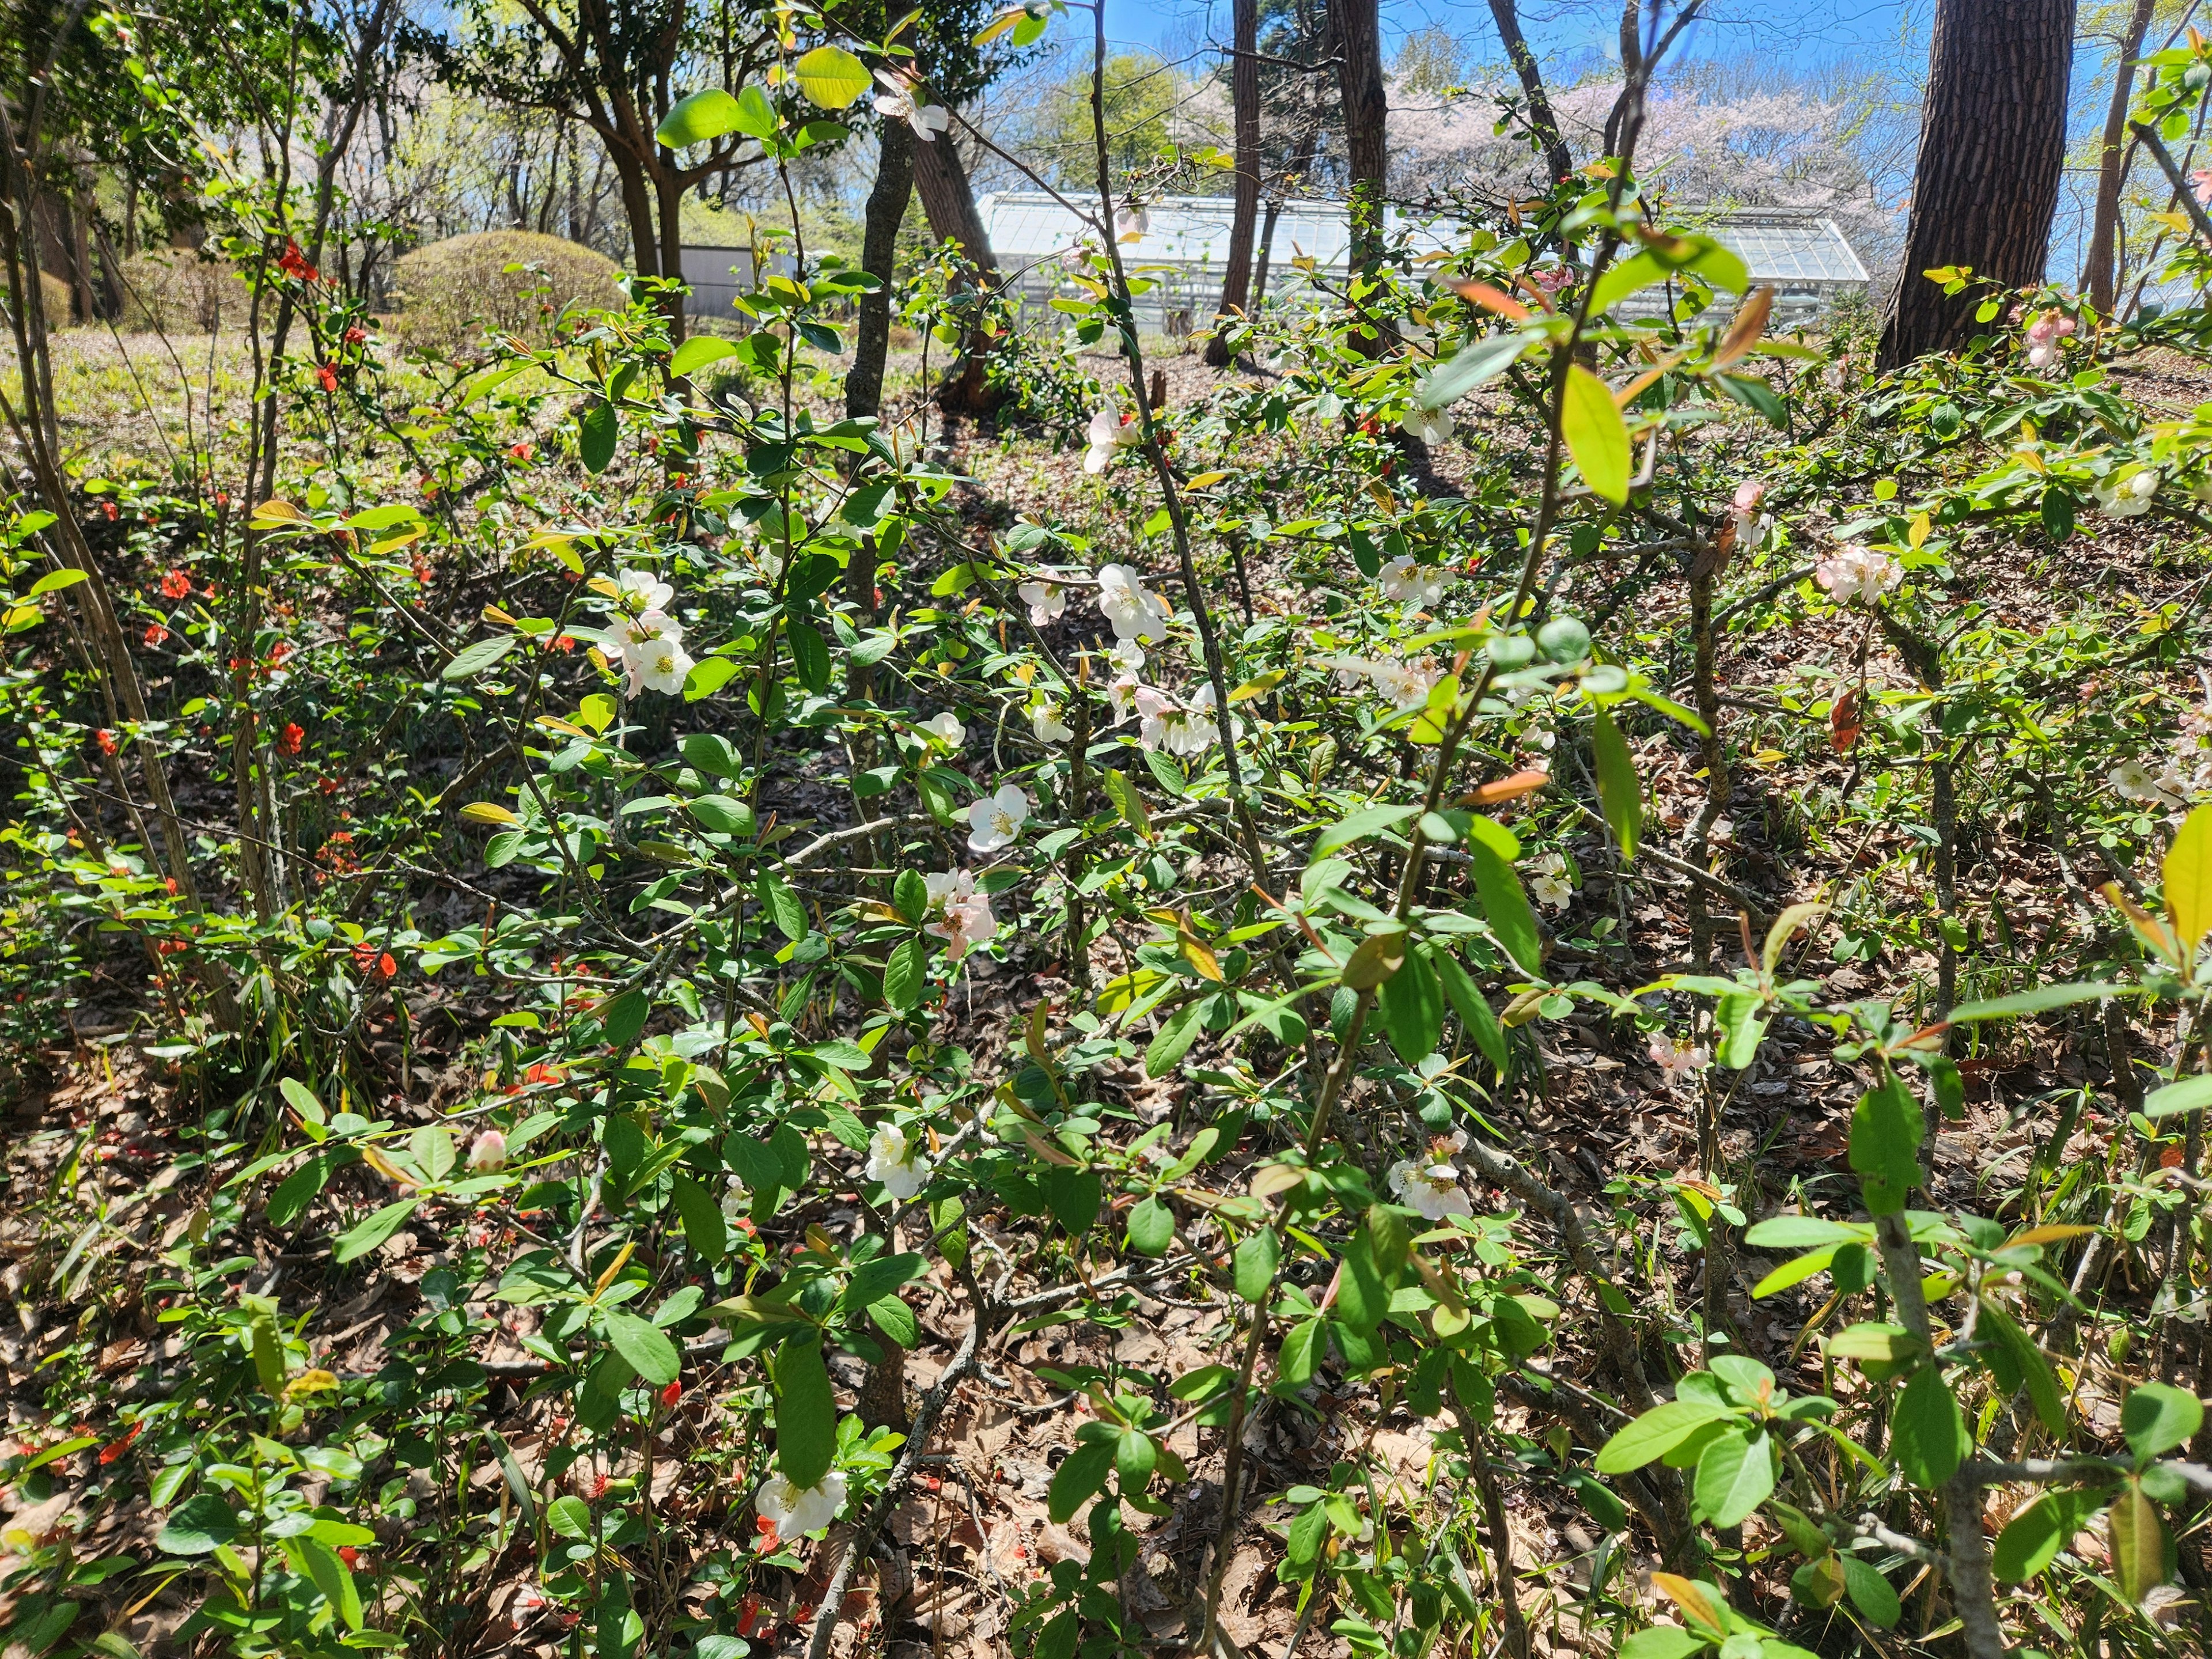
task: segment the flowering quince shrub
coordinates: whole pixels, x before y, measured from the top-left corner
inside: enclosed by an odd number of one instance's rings
[[[738,336],[675,337],[657,283],[458,370],[398,361],[250,192],[230,245],[307,331],[270,382],[289,440],[274,491],[187,501],[141,479],[85,479],[65,502],[101,538],[70,560],[55,510],[9,497],[0,546],[11,634],[98,646],[25,658],[0,688],[27,757],[9,849],[11,994],[134,962],[153,1060],[191,1111],[167,1177],[92,1119],[23,1206],[54,1340],[16,1383],[1,1617],[26,1652],[118,1652],[132,1606],[167,1591],[173,1652],[871,1653],[948,1624],[892,1571],[951,1582],[892,1517],[920,1492],[1024,1548],[1079,1529],[1080,1549],[979,1558],[975,1649],[1055,1658],[1234,1648],[1273,1592],[1354,1653],[1687,1656],[2179,1652],[2205,1626],[2208,997],[2212,997],[2212,684],[2197,683],[2212,413],[2135,400],[2111,365],[2149,341],[2206,359],[2206,313],[2122,327],[2056,290],[1989,298],[1971,351],[1875,380],[1850,334],[1778,339],[1741,262],[1638,179],[1632,115],[1619,156],[1429,258],[1398,246],[1224,331],[1267,374],[1158,409],[1125,258],[1167,176],[1100,184],[1057,307],[1088,368],[935,255],[904,302],[948,348],[984,339],[1062,471],[1048,511],[971,512],[983,474],[896,416],[841,417],[816,380],[878,277],[799,246],[738,302]],[[842,138],[857,106],[937,145],[957,119],[910,49],[797,8],[767,82],[685,98],[659,135],[675,154],[741,133],[779,173]],[[2198,42],[2157,57],[2148,118],[2187,122],[2212,61]],[[1011,1404],[1054,1442],[1025,1472],[951,1428]],[[2181,576],[2080,596],[2081,568],[2154,537]],[[91,668],[113,649],[162,662],[161,702],[108,704]],[[1188,1311],[1189,1349],[1137,1362],[1120,1334]],[[1059,18],[1042,4],[988,26],[1025,48]],[[1574,1553],[1531,1559],[1537,1506]],[[744,370],[747,398],[701,392],[716,364]],[[1634,1118],[1664,1152],[1600,1132]]]

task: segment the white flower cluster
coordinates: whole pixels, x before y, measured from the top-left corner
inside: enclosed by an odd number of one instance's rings
[[[1097,575],[1100,611],[1122,645],[1137,647],[1164,641],[1168,635],[1169,607],[1161,596],[1144,586],[1141,574],[1130,566],[1112,562],[1102,568]],[[1142,665],[1140,648],[1135,653],[1136,665]]]
[[[2107,781],[2124,799],[2154,808],[2175,811],[2212,793],[2212,702],[2191,710],[2183,717],[2180,731],[2170,756],[2148,760],[2126,760],[2107,774]]]
[[[1686,1042],[1678,1042],[1662,1033],[1656,1033],[1650,1039],[1648,1052],[1652,1061],[1661,1071],[1666,1082],[1671,1085],[1693,1077],[1709,1064],[1709,1054],[1705,1048]]]
[[[988,943],[996,933],[998,922],[991,908],[988,896],[977,889],[973,874],[964,870],[928,874],[925,878],[929,905],[937,918],[924,924],[924,932],[947,940],[950,958],[957,961],[976,945]]]
[[[1133,710],[1138,717],[1139,744],[1147,750],[1164,749],[1174,756],[1189,757],[1199,754],[1220,738],[1221,723],[1214,713],[1215,699],[1212,685],[1203,683],[1182,702],[1164,690],[1127,679],[1116,682],[1112,689],[1119,719]]]
[[[1765,486],[1761,481],[1747,480],[1736,486],[1729,512],[1735,530],[1735,545],[1737,552],[1753,551],[1764,543],[1772,525],[1772,518],[1758,512],[1765,495]]]
[[[1425,702],[1432,688],[1443,677],[1443,670],[1432,662],[1348,657],[1328,659],[1328,663],[1346,689],[1356,688],[1364,679],[1391,701],[1400,711]]]
[[[1575,889],[1564,855],[1554,850],[1533,861],[1527,867],[1529,888],[1539,903],[1550,909],[1560,909],[1571,901]]]
[[[647,571],[629,568],[620,572],[616,586],[624,611],[610,631],[627,673],[626,695],[634,697],[643,689],[670,695],[680,692],[695,662],[682,648],[683,627],[664,609],[673,599],[673,587]]]
[[[1405,1203],[1431,1221],[1439,1220],[1448,1214],[1473,1214],[1472,1200],[1460,1185],[1461,1171],[1453,1157],[1466,1146],[1466,1131],[1461,1128],[1449,1136],[1433,1139],[1425,1158],[1400,1160],[1388,1171],[1388,1185]]]
[[[1378,578],[1386,597],[1410,610],[1434,609],[1451,578],[1444,571],[1420,565],[1409,556],[1403,556],[1382,564]]]
[[[1898,585],[1903,574],[1899,564],[1885,553],[1847,544],[1829,557],[1815,563],[1814,580],[1838,605],[1858,603],[1870,607]]]

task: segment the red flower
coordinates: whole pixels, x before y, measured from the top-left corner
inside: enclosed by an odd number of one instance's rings
[[[117,753],[119,746],[116,734],[112,730],[102,728],[96,734],[96,742],[104,754],[112,755]]]
[[[351,1546],[341,1546],[337,1547],[336,1553],[344,1563],[349,1571],[358,1569],[360,1559],[358,1549]]]
[[[124,1435],[102,1448],[98,1455],[98,1462],[104,1467],[118,1460],[143,1430],[143,1424],[133,1424]]]
[[[575,647],[576,641],[573,635],[562,634],[556,636],[550,641],[548,648],[564,653],[572,653]]]
[[[738,1626],[739,1635],[749,1638],[753,1636],[761,1614],[761,1603],[758,1595],[748,1595],[740,1606]]]
[[[119,517],[119,510],[117,504],[112,501],[106,501],[100,504],[101,513],[109,521],[116,521]]]
[[[149,648],[157,647],[165,642],[170,631],[160,623],[151,623],[147,625],[143,635],[143,644]]]
[[[365,330],[358,325],[348,327],[343,337],[344,343],[350,346],[357,346],[364,343],[368,337]]]
[[[288,239],[284,249],[278,260],[279,269],[287,276],[304,282],[312,283],[319,280],[319,274],[316,268],[306,259],[295,240]]]
[[[665,1386],[659,1393],[659,1399],[664,1407],[673,1407],[678,1403],[684,1391],[680,1378]]]
[[[377,966],[379,974],[387,981],[395,978],[398,969],[396,960],[391,953],[386,952],[380,957]]]
[[[305,734],[302,727],[296,723],[288,723],[283,729],[278,743],[279,751],[287,756],[297,756],[301,751]]]
[[[526,441],[520,441],[507,447],[506,453],[509,458],[520,462],[528,462],[534,456],[534,445]]]
[[[523,1074],[523,1081],[529,1085],[556,1085],[565,1080],[564,1075],[558,1068],[541,1061],[532,1063]]]
[[[229,497],[227,491],[217,491],[215,496],[215,503],[218,508],[226,508],[229,503]]]
[[[190,578],[180,569],[173,568],[165,573],[161,581],[160,589],[164,597],[174,600],[188,597],[191,592]]]
[[[327,393],[337,392],[338,384],[337,371],[333,364],[326,362],[318,368],[317,374],[324,391]]]

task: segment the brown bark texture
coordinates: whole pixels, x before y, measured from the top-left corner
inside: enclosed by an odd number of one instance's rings
[[[925,210],[933,238],[955,241],[987,278],[996,277],[996,263],[977,210],[970,180],[950,134],[914,146],[914,185]],[[947,412],[988,413],[997,400],[985,379],[987,341],[973,334],[963,342],[962,356],[938,389],[937,401]]]
[[[1516,0],[1490,0],[1490,8],[1507,56],[1522,86],[1528,106],[1529,123],[1541,146],[1549,181],[1555,184],[1573,172],[1573,161],[1559,128],[1536,59],[1527,43],[1518,19]]]
[[[2093,214],[2092,234],[2080,287],[2087,292],[2094,307],[2100,313],[2111,313],[2118,283],[2117,248],[2120,201],[2125,168],[2126,118],[2135,69],[2155,6],[2155,0],[2136,0],[2119,54],[2100,151],[2099,179]]]
[[[1249,309],[1261,185],[1261,151],[1259,64],[1257,60],[1258,0],[1234,0],[1231,85],[1234,116],[1235,176],[1234,203],[1222,298],[1217,308],[1216,331],[1206,348],[1206,361],[1212,367],[1225,367],[1231,357],[1222,331],[1221,319]]]
[[[2011,289],[2042,280],[2065,149],[2066,107],[2075,8],[2073,0],[1939,0],[1902,274],[1881,340],[1878,362],[1887,368],[1929,353],[1960,349],[1978,331],[1973,313],[1986,295],[1973,284],[1954,297],[1922,274],[1935,267],[1970,266],[1976,277]]]
[[[1387,96],[1382,70],[1377,0],[1330,0],[1339,50],[1340,95],[1346,134],[1346,152],[1351,193],[1351,262],[1355,268],[1379,257],[1382,249],[1383,198],[1388,164]]]
[[[866,207],[861,269],[879,280],[879,288],[862,295],[858,301],[854,364],[845,381],[847,416],[874,416],[879,410],[888,349],[896,238],[913,193],[915,143],[905,122],[886,119],[881,125],[877,174]]]

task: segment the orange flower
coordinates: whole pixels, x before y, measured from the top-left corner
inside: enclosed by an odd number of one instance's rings
[[[157,647],[167,641],[170,631],[160,623],[150,623],[146,627],[143,635],[143,643],[149,648]]]
[[[282,753],[288,756],[297,756],[301,751],[305,734],[302,727],[296,723],[288,723],[283,729],[277,745]]]
[[[117,753],[119,746],[118,738],[112,730],[102,728],[96,734],[96,742],[104,754],[112,755]]]
[[[339,385],[335,364],[325,362],[318,367],[317,374],[324,392],[327,393],[336,392]]]
[[[173,599],[180,599],[189,596],[191,590],[190,578],[180,569],[173,568],[165,573],[160,584],[161,591],[165,597]]]

